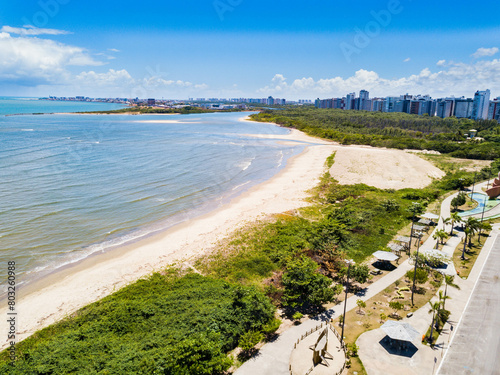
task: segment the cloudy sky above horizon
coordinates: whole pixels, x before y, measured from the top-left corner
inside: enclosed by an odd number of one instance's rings
[[[271,95],[288,99],[337,97],[366,88],[372,96],[391,96],[405,93],[429,95],[434,97],[463,96],[471,97],[476,90],[491,89],[493,97],[500,96],[500,28],[498,20],[499,1],[486,1],[476,4],[402,0],[358,1],[355,5],[330,1],[190,0],[180,2],[166,1],[148,4],[129,1],[27,0],[3,4],[0,16],[0,96],[62,96],[187,98],[192,97],[264,97]]]

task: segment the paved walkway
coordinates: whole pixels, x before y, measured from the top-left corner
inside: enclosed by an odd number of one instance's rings
[[[315,327],[319,321],[328,321],[337,317],[343,313],[343,302],[328,310],[324,313],[297,326],[294,326],[281,334],[274,342],[264,345],[256,356],[244,363],[240,368],[236,370],[235,375],[289,375],[289,363],[294,344],[305,332]],[[369,374],[419,374],[432,374],[439,364],[443,352],[426,346],[419,349],[426,349],[421,361],[417,361],[419,357],[409,358],[404,364],[397,366],[395,372],[388,372],[387,362],[382,363],[380,367],[382,372],[376,372],[377,365],[372,366],[366,348],[377,348],[382,346],[378,344],[377,337],[372,338],[367,344],[360,345],[360,356]],[[452,318],[461,316],[466,304],[466,300],[471,292],[475,283],[474,272],[485,260],[487,251],[482,251],[467,281],[455,278],[463,293],[453,288],[448,288],[448,294],[453,300],[453,304],[448,300],[447,308],[452,312]],[[347,299],[347,312],[357,307],[356,302],[359,298],[365,301],[379,293],[405,275],[408,270],[413,269],[407,259],[395,269],[369,286],[362,296],[352,296]],[[427,312],[427,306],[416,312],[409,322],[424,334],[431,323],[431,317]],[[463,233],[455,230],[455,235],[449,239],[442,249],[451,259],[455,247],[461,242]],[[444,200],[441,207],[440,218],[434,230],[444,228],[442,219],[450,216],[450,201],[458,194],[454,194]],[[446,325],[435,348],[443,349],[446,345],[449,329]],[[433,232],[421,247],[422,250],[435,248],[435,241],[432,237]],[[455,267],[451,264],[443,271],[448,274],[456,275]],[[485,249],[492,246],[491,236],[485,244]],[[369,334],[377,335],[378,329],[363,334],[360,338]],[[390,356],[388,361],[393,361],[396,356]],[[485,212],[485,218],[495,213],[488,212],[488,216]],[[452,319],[448,325],[457,323]],[[478,184],[478,190],[484,184]],[[424,368],[420,372],[420,365]],[[448,225],[446,231],[451,229]],[[428,362],[431,367],[427,366]]]
[[[462,316],[484,265],[490,254],[500,253],[500,240],[497,241],[500,225],[495,225],[494,230],[486,242],[467,280],[456,277],[455,282],[461,290],[449,287],[446,294],[452,298],[446,301],[446,307],[451,313],[450,318],[445,325],[441,334],[433,348],[419,342],[414,344],[413,350],[405,352],[396,352],[388,350],[381,341],[385,336],[384,332],[380,329],[367,332],[360,336],[357,342],[359,348],[359,355],[369,375],[395,374],[422,375],[435,375],[455,334],[458,321]],[[498,358],[500,351],[499,329],[490,331],[487,336],[493,348],[486,351],[485,356],[490,358],[490,363],[484,372],[479,370],[478,374],[500,374],[498,363]],[[413,317],[403,319],[424,335],[431,323],[432,317],[428,312],[428,306],[424,306],[414,313]],[[449,240],[442,250],[450,256],[463,237],[463,232],[456,232],[455,236]],[[463,344],[457,344],[456,354],[460,356],[461,350],[469,350],[469,355],[473,358],[475,350],[471,350],[471,346],[467,337],[467,333],[463,333]],[[488,323],[495,324],[498,328],[499,309],[491,308]],[[453,374],[466,374],[466,363],[461,367],[453,367],[447,372],[439,372],[444,375]],[[454,195],[443,201],[441,213],[441,217],[449,217],[449,204]],[[449,265],[446,273],[453,274],[454,267]],[[442,368],[445,368],[447,362],[454,362],[455,360],[450,352],[451,359],[446,361]],[[486,300],[483,295],[479,295],[477,304],[482,305],[479,301]],[[492,270],[500,268],[500,258],[499,263],[492,266]],[[476,333],[477,340],[483,340],[482,335]],[[476,347],[484,346],[485,342],[478,342]],[[481,316],[477,316],[475,320],[471,319],[472,326],[474,321],[480,320]],[[498,299],[492,298],[498,308]],[[437,227],[442,228],[442,219]],[[437,301],[436,296],[431,301]],[[487,283],[485,283],[486,291],[488,288]],[[462,364],[459,359],[457,363]],[[444,291],[444,286],[440,289]],[[487,326],[483,326],[486,331]]]
[[[289,375],[289,363],[290,357],[294,344],[300,336],[317,325],[318,321],[328,321],[336,318],[343,313],[343,302],[328,310],[322,314],[297,326],[291,328],[281,334],[276,341],[267,344],[262,347],[257,355],[243,364],[240,368],[236,370],[235,375]],[[369,286],[362,296],[355,295],[347,298],[347,312],[357,307],[356,302],[359,298],[365,301],[381,292],[396,281],[404,276],[408,270],[411,270],[413,266],[406,260],[395,269]],[[447,198],[442,206],[441,212],[441,216],[448,217],[450,212],[449,207],[449,203],[453,196]],[[421,247],[423,249],[432,249],[435,244],[432,234]],[[442,219],[440,218],[437,228],[442,228]],[[448,272],[456,274],[451,268]]]
[[[466,374],[500,374],[500,283],[498,271],[500,267],[500,238],[496,237],[493,246],[483,270],[476,273],[480,273],[479,279],[458,326],[454,337],[439,370],[439,375]]]

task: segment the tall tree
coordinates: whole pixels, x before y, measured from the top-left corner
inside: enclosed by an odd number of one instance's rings
[[[447,296],[447,290],[448,286],[455,287],[453,288],[460,289],[460,287],[456,284],[454,282],[454,275],[446,275],[444,276],[445,288],[445,296]],[[444,307],[444,302],[443,304],[443,309]]]
[[[428,313],[432,313],[432,319],[431,330],[429,340],[429,341],[432,346],[433,340],[433,335],[435,320],[437,313],[438,313],[441,306],[441,303],[439,302],[438,301],[433,303],[434,302],[429,301],[429,305],[431,306],[428,312]]]
[[[462,222],[462,218],[461,217],[458,213],[459,212],[454,212],[450,214],[451,224],[450,236],[454,235],[453,234],[454,225],[458,223]]]

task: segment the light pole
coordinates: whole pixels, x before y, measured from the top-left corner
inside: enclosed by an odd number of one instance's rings
[[[482,223],[484,219],[484,215],[486,204],[490,196],[486,195],[483,207],[481,219],[481,223]],[[479,230],[478,241],[479,239],[479,244],[481,244],[481,235],[482,229],[480,226]],[[489,173],[488,180],[486,190],[488,190],[490,177],[491,177],[491,169]]]
[[[412,292],[411,299],[412,307],[414,304],[414,294],[415,288],[416,276],[418,260],[418,256],[420,243],[420,239],[422,235],[422,234],[418,233],[417,238],[418,243],[415,261],[414,273],[413,282]]]
[[[355,263],[354,262],[353,260],[347,260],[346,263],[348,264],[347,275],[346,288],[345,292],[344,311],[342,322],[342,330],[341,334],[342,344],[344,347],[344,330],[346,315],[346,306],[348,293],[349,283],[349,275],[351,264]]]
[[[472,187],[472,190],[470,198],[471,198],[471,202],[473,199],[474,190],[476,178],[477,171],[476,173],[475,171],[474,175],[474,179]]]

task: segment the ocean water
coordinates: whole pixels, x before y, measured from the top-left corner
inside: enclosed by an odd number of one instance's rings
[[[288,158],[300,152],[304,145],[292,146],[284,145],[274,140],[251,137],[245,134],[287,134],[289,130],[272,125],[238,121],[245,113],[195,114],[197,115],[46,115],[0,116],[0,265],[12,260],[17,261],[18,281],[24,282],[41,276],[63,265],[77,261],[97,252],[141,238],[218,207],[252,186],[271,177],[283,168]],[[149,122],[167,119],[168,123]]]
[[[39,100],[34,98],[0,97],[0,115],[12,114],[55,113],[85,112],[111,110],[123,108],[126,107],[122,104],[108,103],[75,102]]]

